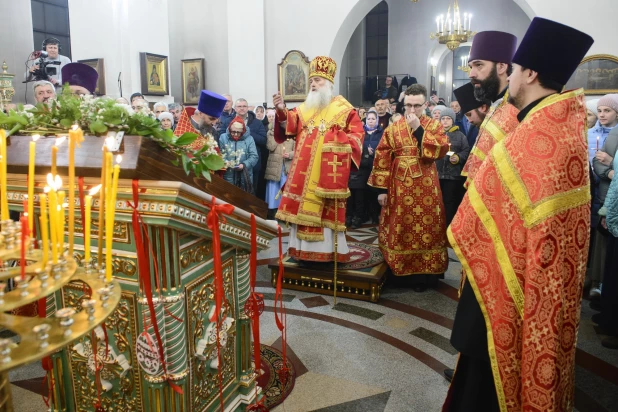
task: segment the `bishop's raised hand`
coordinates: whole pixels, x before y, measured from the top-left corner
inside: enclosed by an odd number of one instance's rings
[[[273,106],[278,110],[284,110],[285,108],[285,104],[282,96],[280,92],[277,92],[277,93],[273,95]]]

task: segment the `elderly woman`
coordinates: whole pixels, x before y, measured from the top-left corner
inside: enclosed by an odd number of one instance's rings
[[[226,133],[222,134],[219,139],[219,145],[223,158],[226,163],[227,167],[223,177],[227,181],[239,187],[245,191],[254,194],[253,181],[253,169],[257,164],[259,156],[254,140],[244,122],[242,118],[236,116],[229,125]]]
[[[447,109],[446,106],[442,105],[438,105],[432,109],[432,119],[440,121],[441,119],[441,115],[442,111]]]
[[[174,119],[173,115],[169,112],[163,112],[158,115],[158,119],[160,122],[161,128],[165,130],[169,129],[173,129],[174,123]]]
[[[275,141],[273,127],[275,114],[274,110],[269,110],[267,115],[268,119],[272,119],[268,126],[267,139],[267,148],[269,152],[265,174],[266,186],[266,194],[265,199],[268,205],[268,219],[274,219],[280,202],[279,193],[286,181],[290,169],[295,147],[295,140],[289,139],[280,144]]]

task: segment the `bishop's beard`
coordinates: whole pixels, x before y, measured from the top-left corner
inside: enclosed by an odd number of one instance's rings
[[[328,83],[316,91],[310,91],[305,101],[305,105],[307,109],[322,109],[326,107],[331,102],[333,95],[333,87],[332,83]]]

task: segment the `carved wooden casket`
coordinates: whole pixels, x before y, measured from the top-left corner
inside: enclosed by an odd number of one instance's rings
[[[263,202],[214,176],[212,183],[187,175],[168,161],[174,157],[149,139],[137,136],[125,136],[121,150],[122,158],[113,240],[113,273],[122,285],[122,298],[117,309],[105,323],[105,328],[97,328],[92,335],[77,341],[53,356],[53,394],[55,411],[92,411],[99,400],[105,411],[220,411],[218,372],[221,368],[226,411],[242,410],[255,399],[258,391],[251,359],[251,340],[250,321],[242,311],[249,294],[250,210],[258,216],[264,216],[267,208]],[[212,232],[208,228],[206,220],[212,200],[211,194],[235,205],[235,209],[220,226],[225,295],[223,309],[227,317],[220,332],[221,364],[217,363],[216,326],[208,320],[214,308]],[[150,245],[149,252],[154,309],[165,358],[165,369],[157,353],[159,349],[145,293],[139,282],[136,246],[132,223],[133,179],[139,179],[139,209]],[[26,187],[29,136],[12,136],[8,144],[8,195],[11,210],[21,210]],[[100,183],[102,138],[88,136],[76,153],[76,175],[84,177],[85,191]],[[52,138],[37,141],[35,191],[35,211],[50,169]],[[47,316],[69,303],[79,306],[86,292],[81,284],[71,283],[47,301]],[[276,224],[258,217],[257,249],[266,248],[277,233]],[[75,258],[81,263],[83,255],[82,221],[77,204],[75,210]],[[93,202],[92,255],[96,259],[98,230],[97,217],[99,199]],[[58,173],[67,177],[67,156],[61,148],[58,157]],[[101,384],[95,382],[97,368]]]

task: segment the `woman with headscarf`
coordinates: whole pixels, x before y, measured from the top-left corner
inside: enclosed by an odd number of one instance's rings
[[[239,116],[236,116],[229,125],[226,133],[222,134],[219,139],[219,146],[223,158],[227,165],[223,178],[227,181],[239,187],[249,193],[254,194],[253,181],[253,169],[257,163],[258,159],[258,154],[254,140],[244,122]]]
[[[163,112],[158,115],[158,119],[160,123],[162,129],[166,130],[169,129],[173,129],[174,125],[174,119],[173,115],[169,112]]]
[[[356,229],[369,217],[373,224],[377,224],[380,207],[377,201],[377,193],[366,184],[371,173],[375,156],[375,151],[382,137],[384,131],[378,122],[378,115],[376,111],[369,111],[366,115],[364,128],[365,132],[361,157],[361,162],[358,171],[351,171],[348,184],[351,194],[347,201],[346,220],[346,226]]]

